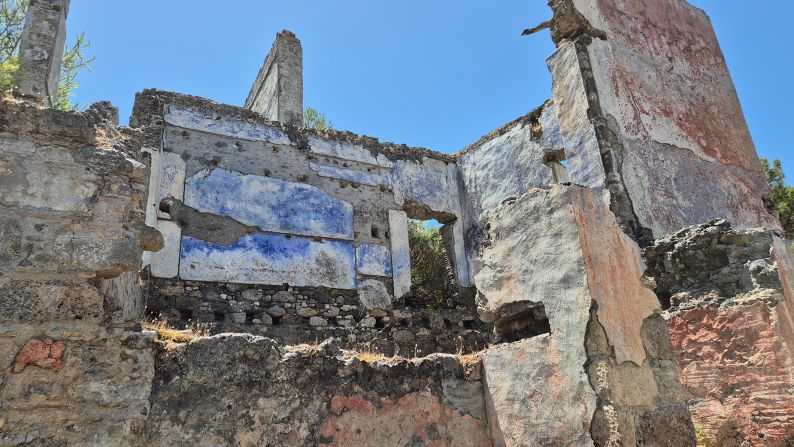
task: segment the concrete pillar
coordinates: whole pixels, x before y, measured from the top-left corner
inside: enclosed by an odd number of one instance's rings
[[[285,30],[276,35],[276,39],[259,72],[245,102],[245,108],[261,114],[271,120],[287,123],[300,127],[304,125],[303,114],[302,48],[300,42],[292,32]]]
[[[16,90],[23,95],[32,97],[52,107],[56,102],[58,84],[62,62],[66,33],[65,23],[67,18],[70,0],[31,0],[26,16],[20,44],[20,65],[16,77]]]

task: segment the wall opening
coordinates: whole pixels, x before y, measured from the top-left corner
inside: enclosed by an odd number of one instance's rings
[[[435,219],[424,220],[410,219],[408,225],[409,247],[411,262],[411,291],[410,296],[406,298],[406,304],[418,307],[437,309],[448,306],[448,298],[453,295],[454,283],[450,275],[454,275],[449,257],[443,243],[441,232],[442,225]]]
[[[522,339],[529,338],[544,334],[549,334],[551,331],[548,318],[543,303],[537,303],[529,301],[522,301],[509,304],[499,310],[499,317],[494,323],[495,332],[497,336],[497,343],[518,341]]]
[[[552,182],[555,184],[561,184],[570,183],[570,178],[567,165],[566,156],[564,149],[552,151],[544,153],[544,164],[550,168],[552,172]]]

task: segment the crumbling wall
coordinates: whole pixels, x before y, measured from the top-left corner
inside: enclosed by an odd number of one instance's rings
[[[154,371],[152,335],[126,331],[142,317],[138,276],[143,248],[155,250],[163,243],[157,232],[143,224],[143,213],[148,169],[135,157],[136,133],[106,122],[102,106],[80,113],[43,109],[33,104],[4,99],[0,104],[0,146],[0,308],[0,360],[3,370],[0,379],[0,442],[4,445],[104,445],[115,443],[146,417],[149,406],[148,396]]]
[[[792,297],[784,284],[790,277],[791,253],[786,243],[767,230],[734,231],[727,221],[716,221],[691,227],[661,239],[645,250],[648,278],[668,303],[667,318],[683,383],[687,390],[694,422],[702,427],[711,440],[731,438],[754,445],[786,445],[794,439],[794,419],[791,415],[794,402],[791,373],[792,363],[789,301]]]
[[[518,198],[531,188],[544,188],[556,183],[554,173],[549,164],[549,159],[565,152],[560,137],[555,104],[551,100],[537,109],[495,130],[456,154],[456,163],[460,172],[459,181],[463,206],[467,253],[476,252],[487,231],[488,216],[506,200]]]
[[[410,292],[410,267],[407,232],[408,217],[435,218],[452,227],[451,236],[456,272],[462,286],[468,285],[468,263],[463,255],[462,212],[458,191],[457,168],[448,156],[389,144],[343,132],[319,133],[266,120],[257,113],[192,97],[148,90],[138,96],[132,121],[136,126],[161,127],[162,133],[151,132],[148,142],[157,174],[151,177],[147,218],[165,234],[165,249],[150,255],[149,310],[171,319],[204,323],[222,323],[226,330],[264,333],[289,343],[343,336],[353,345],[375,340],[387,352],[452,352],[482,349],[489,338],[472,309],[461,306],[446,310],[404,309],[403,296]]]
[[[489,446],[491,442],[486,430],[484,401],[478,361],[468,364],[456,356],[439,354],[414,360],[362,359],[352,353],[343,351],[330,340],[314,346],[280,346],[270,339],[249,335],[223,334],[160,350],[157,359],[156,378],[152,396],[152,408],[146,423],[133,439],[138,445],[159,446],[189,444],[193,445],[286,446],[322,445],[333,446],[370,445]]]
[[[495,441],[504,445],[609,445],[694,445],[694,434],[677,378],[668,336],[658,314],[658,303],[652,291],[644,287],[637,245],[623,233],[599,194],[578,186],[558,186],[548,190],[533,189],[518,199],[505,202],[491,217],[487,242],[482,245],[475,280],[478,289],[480,313],[485,321],[493,321],[500,336],[520,333],[519,339],[489,348],[483,362],[491,428]]]
[[[568,152],[596,162],[581,166],[587,181],[581,180],[577,169],[571,168],[572,181],[610,190],[613,211],[623,220],[622,225],[639,240],[649,241],[651,233],[657,237],[717,218],[727,219],[738,229],[761,227],[779,230],[779,223],[767,208],[769,192],[726,65],[709,20],[705,13],[681,0],[654,2],[618,0],[568,0],[553,2],[557,10],[555,25],[558,50],[549,60],[554,82],[554,99],[559,108],[562,134]]]

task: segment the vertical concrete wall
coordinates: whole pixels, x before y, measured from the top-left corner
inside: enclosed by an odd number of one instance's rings
[[[269,120],[291,124],[299,127],[303,127],[303,89],[302,66],[302,47],[300,42],[293,33],[285,30],[276,35],[276,39],[256,78],[245,102],[245,107],[262,115]]]
[[[731,231],[762,228],[781,234],[780,224],[768,209],[769,191],[724,59],[706,13],[680,0],[649,2],[637,0],[572,0],[556,2],[552,33],[559,48],[549,61],[566,153],[587,162],[569,165],[572,180],[604,191],[622,229],[647,248],[646,259],[678,266],[675,281],[652,283],[669,307],[667,317],[683,382],[691,394],[694,419],[712,439],[730,437],[777,446],[790,436],[791,422],[777,411],[789,404],[790,393],[783,391],[787,385],[790,303],[771,282],[757,277],[763,271],[787,277],[785,262],[769,263],[769,246],[748,258],[759,242]],[[671,246],[665,255],[654,255],[659,248],[681,237],[693,239],[685,244],[700,247],[699,258]],[[777,404],[770,406],[750,383],[761,383]],[[725,263],[732,265],[730,278],[717,285],[715,278],[727,269]],[[768,358],[767,369],[754,369],[752,358]],[[722,236],[705,245],[703,231]],[[703,264],[695,259],[710,259],[714,264]],[[728,223],[714,223],[713,219],[725,219]]]
[[[779,230],[779,224],[764,205],[769,193],[732,81],[709,20],[705,13],[681,0],[666,0],[650,5],[643,1],[611,0],[572,0],[557,13],[558,52],[549,61],[554,81],[554,100],[560,107],[563,136],[568,150],[589,161],[585,174],[572,170],[572,181],[610,189],[612,207],[640,238],[648,236],[648,231],[658,238],[685,227],[718,218],[728,219],[739,229],[762,227]],[[564,35],[564,25],[576,24]],[[597,166],[602,173],[589,171]]]
[[[50,106],[54,106],[56,102],[58,85],[66,36],[66,28],[65,24],[71,0],[31,0],[26,13],[25,24],[21,36],[19,54],[19,68],[15,76],[15,88],[19,93],[36,98]]]
[[[497,442],[509,446],[532,445],[544,446],[567,445],[694,445],[694,432],[677,378],[669,338],[654,293],[644,286],[638,247],[621,229],[599,194],[582,187],[556,187],[549,190],[534,190],[493,210],[486,246],[482,248],[475,276],[481,316],[495,323],[497,332],[513,330],[545,316],[549,329],[526,334],[521,340],[498,345],[489,349],[484,359],[485,382],[492,435]],[[543,312],[527,312],[542,307]]]

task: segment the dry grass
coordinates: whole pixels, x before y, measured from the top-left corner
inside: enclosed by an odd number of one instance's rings
[[[180,343],[186,343],[200,337],[210,335],[207,329],[201,328],[197,325],[193,325],[183,330],[176,329],[172,327],[164,320],[155,320],[153,321],[144,321],[142,324],[143,329],[157,332],[159,339],[167,342]]]
[[[390,363],[400,358],[393,356],[387,356],[381,353],[373,352],[358,352],[353,354],[362,361],[366,363],[375,363],[377,362]]]
[[[476,364],[481,360],[483,352],[476,352],[478,353],[464,354],[457,354],[458,359],[460,363],[463,367],[469,367]]]

